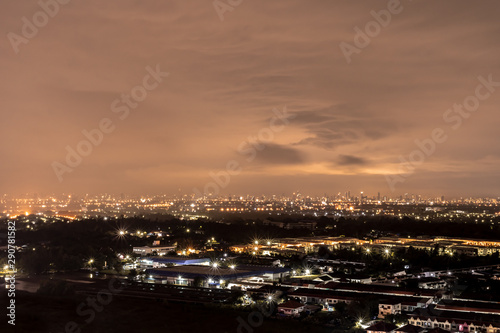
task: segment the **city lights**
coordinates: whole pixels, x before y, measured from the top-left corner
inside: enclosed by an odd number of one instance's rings
[[[84,1],[58,0],[4,1],[0,16],[4,37],[0,55],[2,134],[0,189],[0,275],[4,326],[23,332],[144,332],[429,333],[500,333],[500,42],[500,1],[255,1],[245,0],[179,1]]]

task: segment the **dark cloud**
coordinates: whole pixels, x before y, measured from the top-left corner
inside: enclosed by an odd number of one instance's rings
[[[287,146],[283,146],[275,144],[265,144],[263,150],[257,152],[256,159],[256,163],[270,164],[287,165],[302,164],[305,160],[304,154],[300,150]]]
[[[314,111],[304,111],[298,112],[294,123],[305,130],[310,136],[299,141],[296,145],[312,145],[327,149],[334,149],[342,145],[353,144],[367,140],[373,140],[382,138],[394,134],[394,132],[386,132],[388,126],[393,125],[393,122],[381,116],[371,113],[360,105],[357,109],[344,105]]]
[[[339,155],[337,162],[338,165],[345,166],[355,166],[364,165],[368,163],[368,161],[363,158],[355,156],[347,155]]]

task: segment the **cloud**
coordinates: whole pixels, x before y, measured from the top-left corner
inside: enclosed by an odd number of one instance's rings
[[[286,107],[295,117],[240,175],[231,180],[232,192],[254,189],[267,193],[295,187],[298,171],[303,193],[320,194],[349,187],[377,191],[386,183],[383,175],[399,168],[399,155],[406,156],[416,149],[415,140],[428,138],[434,128],[443,127],[450,137],[400,188],[402,193],[422,189],[422,178],[432,191],[499,193],[497,184],[486,179],[500,179],[497,160],[486,156],[498,156],[499,89],[454,133],[441,118],[445,111],[474,92],[478,76],[492,74],[495,81],[500,81],[500,52],[498,18],[500,2],[487,0],[476,3],[465,0],[443,2],[401,1],[404,8],[348,65],[339,47],[340,42],[353,42],[356,26],[362,28],[372,19],[370,12],[387,8],[387,1],[347,2],[290,0],[285,2],[259,0],[247,1],[226,14],[222,23],[210,2],[202,4],[179,0],[164,2],[140,2],[133,0],[103,3],[95,0],[69,2],[15,55],[6,37],[1,45],[0,118],[4,125],[0,134],[0,152],[4,162],[0,164],[0,186],[4,192],[123,192],[142,193],[190,187],[190,180],[208,181],[210,171],[221,169],[232,159],[239,144],[269,125],[273,109]],[[82,130],[92,130],[104,116],[115,121],[116,129],[60,184],[50,166],[53,161],[64,161],[67,146],[74,147],[83,138]],[[111,102],[142,82],[146,67],[158,64],[171,75],[121,122],[110,109]],[[24,16],[31,18],[40,8],[37,1],[4,1],[0,6],[0,31],[21,33]],[[456,170],[458,165],[462,179],[459,186],[456,177],[447,177],[447,170]],[[346,180],[340,174],[331,185],[329,170],[350,175]],[[285,175],[272,185],[263,175],[274,176],[280,172]]]
[[[283,146],[276,144],[271,143],[269,144],[265,144],[264,149],[261,151],[257,152],[256,159],[256,163],[274,165],[278,164],[283,165],[294,165],[303,163],[305,161],[305,157],[303,153],[299,150],[292,147],[287,146]]]
[[[365,159],[360,157],[348,155],[339,155],[339,157],[337,161],[337,164],[341,166],[354,166],[365,165],[369,162]]]
[[[294,124],[304,129],[308,136],[295,143],[297,145],[313,145],[325,149],[332,150],[344,145],[360,143],[367,140],[376,140],[394,134],[394,132],[387,132],[387,126],[394,127],[394,123],[383,116],[374,115],[360,105],[356,106],[340,105],[324,109],[298,112]]]

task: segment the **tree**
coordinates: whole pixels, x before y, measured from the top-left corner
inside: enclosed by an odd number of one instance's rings
[[[134,278],[138,275],[136,274],[138,274],[136,269],[131,269],[128,274],[129,277]]]
[[[75,292],[73,287],[65,281],[53,280],[49,280],[41,283],[40,287],[37,291],[37,293],[45,295],[56,296],[72,296]]]
[[[338,302],[338,303],[334,305],[335,311],[342,315],[346,313],[347,309],[347,304],[344,302]]]
[[[408,317],[402,314],[389,314],[391,315],[387,315],[384,317],[384,321],[398,325],[403,325],[407,323],[408,321]]]

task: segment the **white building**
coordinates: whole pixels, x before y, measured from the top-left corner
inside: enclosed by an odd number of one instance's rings
[[[156,255],[161,255],[159,256],[165,255],[172,251],[175,251],[176,246],[172,246],[154,247],[145,246],[143,247],[133,247],[133,253],[143,256],[156,253]]]

